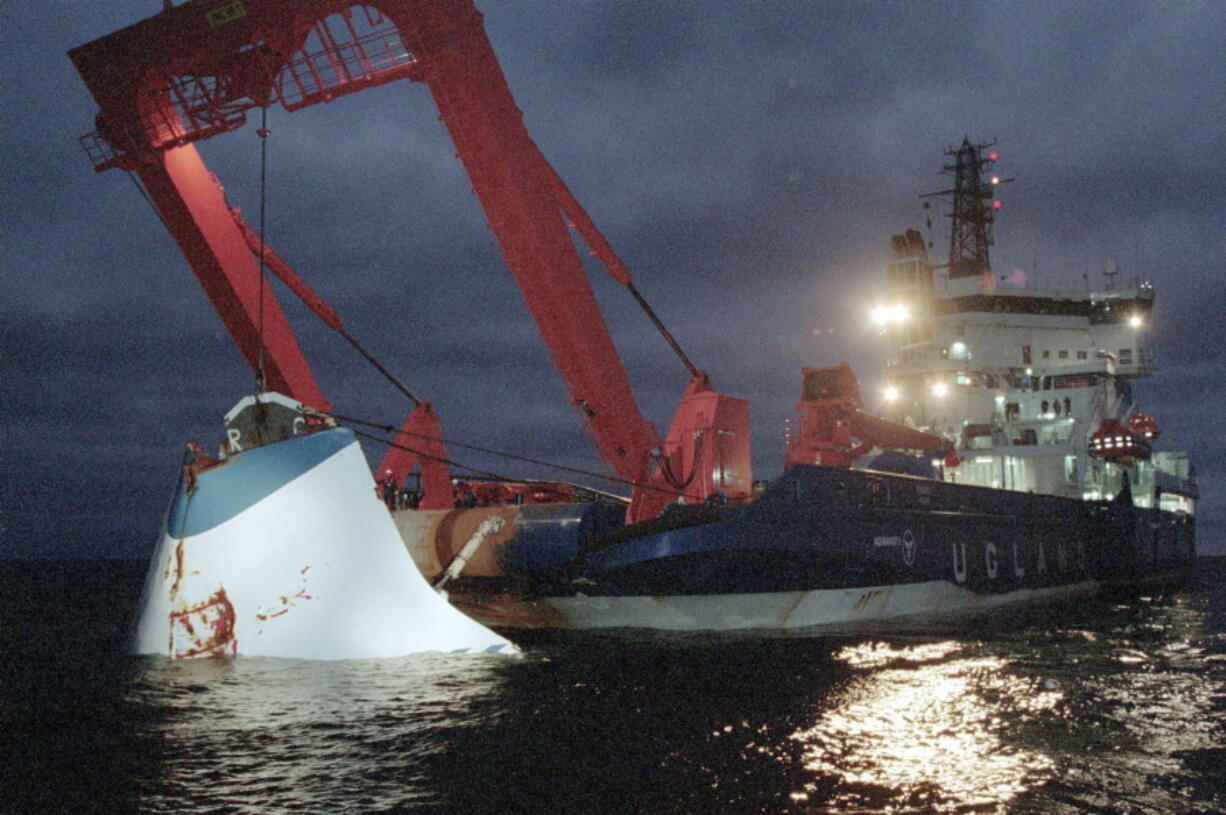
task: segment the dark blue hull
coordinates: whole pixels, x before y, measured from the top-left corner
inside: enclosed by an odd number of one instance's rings
[[[639,627],[687,630],[849,627],[845,623],[954,618],[979,610],[1054,600],[1110,586],[1177,580],[1187,575],[1195,558],[1194,523],[1190,516],[1133,507],[1130,497],[1094,502],[961,485],[892,474],[796,465],[750,504],[738,507],[677,506],[645,525],[622,526],[620,508],[594,504],[522,507],[518,533],[498,549],[499,577],[460,577],[450,586],[452,601],[487,624],[503,630],[521,628]],[[802,611],[780,616],[790,603]]]

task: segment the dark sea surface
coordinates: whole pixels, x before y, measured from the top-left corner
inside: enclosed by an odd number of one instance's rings
[[[250,658],[178,662],[123,655],[125,637],[145,566],[127,561],[0,562],[0,751],[0,810],[19,813],[825,813],[829,812],[1226,813],[1226,559],[1203,559],[1198,584],[1172,596],[1082,603],[951,638],[913,640],[601,642],[510,657],[458,655],[328,663]]]

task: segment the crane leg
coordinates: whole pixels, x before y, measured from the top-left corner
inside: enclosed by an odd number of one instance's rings
[[[453,505],[450,476],[439,418],[429,402],[422,402],[411,412],[384,458],[377,472],[382,473],[390,470],[398,483],[402,484],[415,466],[420,466],[421,488],[424,494],[419,509],[452,509]]]
[[[258,369],[262,333],[264,352],[265,388],[280,392],[325,412],[330,408],[271,289],[261,285],[260,269],[230,211],[220,186],[205,166],[194,146],[187,144],[151,156],[136,169],[145,188],[174,239],[186,257],[227,330],[254,371]]]

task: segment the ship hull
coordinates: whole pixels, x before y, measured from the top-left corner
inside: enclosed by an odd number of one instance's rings
[[[400,530],[419,567],[428,575],[445,567],[479,520],[503,515],[500,532],[450,585],[450,600],[473,618],[525,644],[564,632],[595,631],[710,633],[790,636],[941,631],[984,616],[1083,598],[1106,588],[1177,582],[1187,576],[1196,555],[1191,517],[1133,507],[1130,500],[1092,502],[960,485],[912,477],[800,465],[791,469],[754,502],[742,507],[678,507],[648,524],[624,526],[598,505],[484,508],[398,518]]]
[[[1041,589],[1021,589],[996,595],[980,595],[945,581],[806,591],[689,595],[539,597],[528,600],[506,597],[494,602],[474,596],[456,598],[466,611],[520,644],[543,643],[564,632],[602,632],[630,635],[682,635],[699,634],[757,637],[878,636],[947,633],[1016,609],[1063,603],[1098,593],[1101,583],[1089,580]]]
[[[326,660],[400,656],[425,651],[509,650],[508,642],[458,612],[430,588],[406,555],[384,504],[377,498],[365,459],[351,430],[330,429],[243,451],[222,463],[194,471],[189,464],[174,493],[164,531],[152,558],[139,605],[131,651],[181,658],[237,655]]]

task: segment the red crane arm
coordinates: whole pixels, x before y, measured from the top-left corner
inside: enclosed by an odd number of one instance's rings
[[[365,12],[366,29],[349,3],[332,0],[244,0],[218,6],[217,0],[194,0],[74,50],[71,56],[100,106],[99,134],[109,152],[97,155],[99,168],[123,166],[135,169],[237,344],[254,367],[259,355],[259,272],[239,228],[229,215],[220,190],[189,143],[243,125],[246,109],[278,99],[291,109],[404,77],[423,79],[430,89],[509,266],[600,451],[620,478],[642,480],[657,436],[641,416],[561,214],[550,172],[528,135],[473,4],[455,0],[373,0]],[[265,292],[264,323],[270,385],[319,408],[324,402],[298,345],[269,292]],[[317,42],[321,53],[301,53],[308,44]]]
[[[271,287],[261,280],[259,263],[250,251],[227,205],[220,187],[204,165],[193,145],[187,144],[163,151],[136,166],[136,172],[170,233],[190,263],[213,306],[253,371],[259,368],[262,334],[265,387],[291,396],[305,404],[326,411],[331,407],[320,389]]]
[[[98,170],[117,167],[135,170],[240,349],[253,366],[261,356],[261,324],[268,386],[322,409],[328,406],[277,303],[261,284],[258,266],[215,181],[190,143],[243,126],[248,110],[278,101],[289,111],[404,77],[422,81],[428,86],[522,295],[600,452],[620,478],[640,483],[649,478],[660,439],[641,415],[561,212],[566,208],[615,278],[629,286],[629,275],[531,141],[471,0],[372,0],[358,7],[345,0],[192,0],[73,50],[70,56],[99,105],[98,132],[83,140]]]
[[[232,209],[231,213],[252,254],[258,258],[262,256],[267,267],[271,271],[330,328],[336,331],[343,331],[343,323],[340,317],[272,248],[263,243],[256,231],[247,224],[237,209]]]
[[[613,278],[622,285],[630,285],[631,281],[630,273],[612,246],[598,229],[594,223],[549,162],[537,149],[536,154],[538,160],[562,211],[587,244],[592,253],[599,259]]]
[[[398,483],[403,484],[415,467],[419,473],[422,498],[418,507],[422,509],[452,509],[453,505],[451,477],[439,419],[429,402],[422,402],[411,411],[395,440],[394,445],[389,448],[380,465],[379,472],[383,473],[390,470]]]
[[[430,68],[423,73],[440,113],[525,302],[603,458],[620,478],[639,482],[649,475],[650,451],[658,444],[654,429],[642,417],[562,214],[547,166],[527,133],[476,10],[467,2],[408,3],[388,15],[414,27],[421,58]]]
[[[925,432],[860,411],[859,384],[850,366],[844,363],[835,367],[802,370],[803,387],[801,400],[796,409],[802,412],[797,433],[789,435],[787,466],[798,463],[817,464],[825,466],[849,467],[854,459],[866,454],[876,447],[906,449],[943,455],[947,466],[956,467],[960,461],[953,442],[942,436]]]
[[[925,452],[938,452],[943,455],[954,449],[954,442],[940,435],[925,432],[860,411],[846,413],[852,436],[880,447],[906,449]]]

